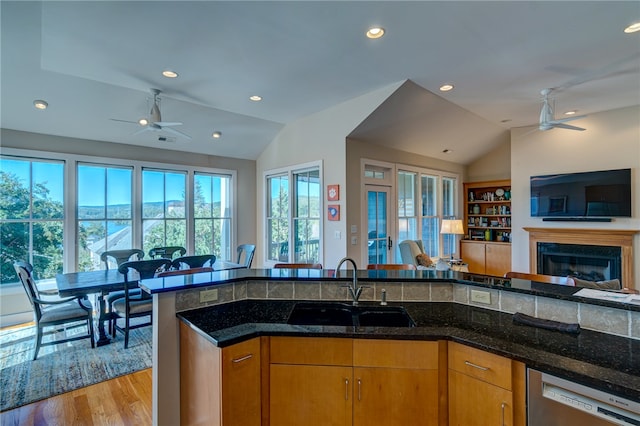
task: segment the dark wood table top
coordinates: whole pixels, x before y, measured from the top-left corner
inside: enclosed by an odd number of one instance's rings
[[[105,294],[110,292],[124,289],[125,279],[123,274],[119,273],[117,269],[103,270],[56,274],[56,282],[59,294],[62,297],[80,296],[95,293],[101,293]],[[214,271],[237,269],[244,268],[244,266],[233,262],[221,261],[214,262]],[[134,288],[139,285],[133,276],[129,288]]]

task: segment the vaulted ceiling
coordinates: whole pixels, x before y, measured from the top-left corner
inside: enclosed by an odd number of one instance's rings
[[[555,88],[556,114],[571,108],[586,114],[640,104],[640,33],[624,34],[623,28],[640,20],[640,2],[626,1],[483,2],[311,1],[283,2],[259,1],[49,1],[43,2],[1,1],[2,43],[0,125],[4,128],[93,140],[100,140],[249,159],[255,159],[287,123],[396,82],[408,82],[356,130],[359,138],[424,155],[439,156],[442,140],[457,141],[456,150],[467,153],[453,161],[468,163],[495,142],[495,135],[514,127],[535,125],[539,118],[542,88]],[[189,140],[167,130],[141,132],[136,120],[149,115],[151,88],[162,89],[160,106],[163,121],[183,123],[172,128],[193,137]],[[387,34],[376,41],[365,38],[365,31],[372,25],[384,26]],[[45,99],[50,106],[43,112],[32,107],[35,99]],[[443,83],[454,83],[455,89],[447,93],[437,90]],[[172,80],[160,75],[167,68],[180,74]],[[251,94],[263,97],[259,103],[248,100]],[[210,137],[215,130],[223,133],[220,139]]]

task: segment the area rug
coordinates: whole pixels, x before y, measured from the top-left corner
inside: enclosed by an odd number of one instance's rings
[[[123,347],[123,336],[120,332],[111,344],[92,349],[89,340],[85,339],[61,344],[41,347],[37,360],[32,361],[35,345],[35,326],[0,331],[0,411],[4,411],[103,381],[152,367],[152,328],[148,326],[130,331],[128,350]],[[86,333],[86,328],[78,327],[65,333]],[[45,341],[54,337],[58,339],[62,336],[45,336]]]

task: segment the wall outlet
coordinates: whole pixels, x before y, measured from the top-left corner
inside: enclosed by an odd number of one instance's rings
[[[471,301],[473,302],[485,304],[491,304],[491,296],[490,292],[486,291],[474,290],[472,288],[471,293]]]
[[[211,289],[209,290],[204,290],[200,291],[200,303],[212,302],[218,300],[218,289]]]

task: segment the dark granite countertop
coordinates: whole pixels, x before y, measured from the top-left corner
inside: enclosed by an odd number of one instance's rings
[[[534,282],[527,280],[506,278],[452,271],[418,270],[358,270],[358,282],[449,282],[516,292],[597,305],[629,310],[640,311],[640,304],[621,303],[613,300],[603,300],[581,297],[573,295],[582,288]],[[187,275],[148,279],[140,281],[140,287],[145,291],[151,294],[184,290],[201,287],[245,281],[261,281],[266,280],[289,281],[351,281],[352,271],[341,270],[339,278],[334,277],[334,269],[235,269]]]
[[[510,314],[460,304],[436,302],[392,303],[388,305],[402,305],[418,325],[414,328],[323,326],[287,325],[287,320],[296,302],[288,300],[244,300],[231,303],[178,313],[178,317],[190,325],[217,346],[224,347],[258,336],[301,336],[387,339],[434,340],[451,340],[524,362],[528,366],[640,402],[640,341],[586,330],[575,335],[514,324]]]

